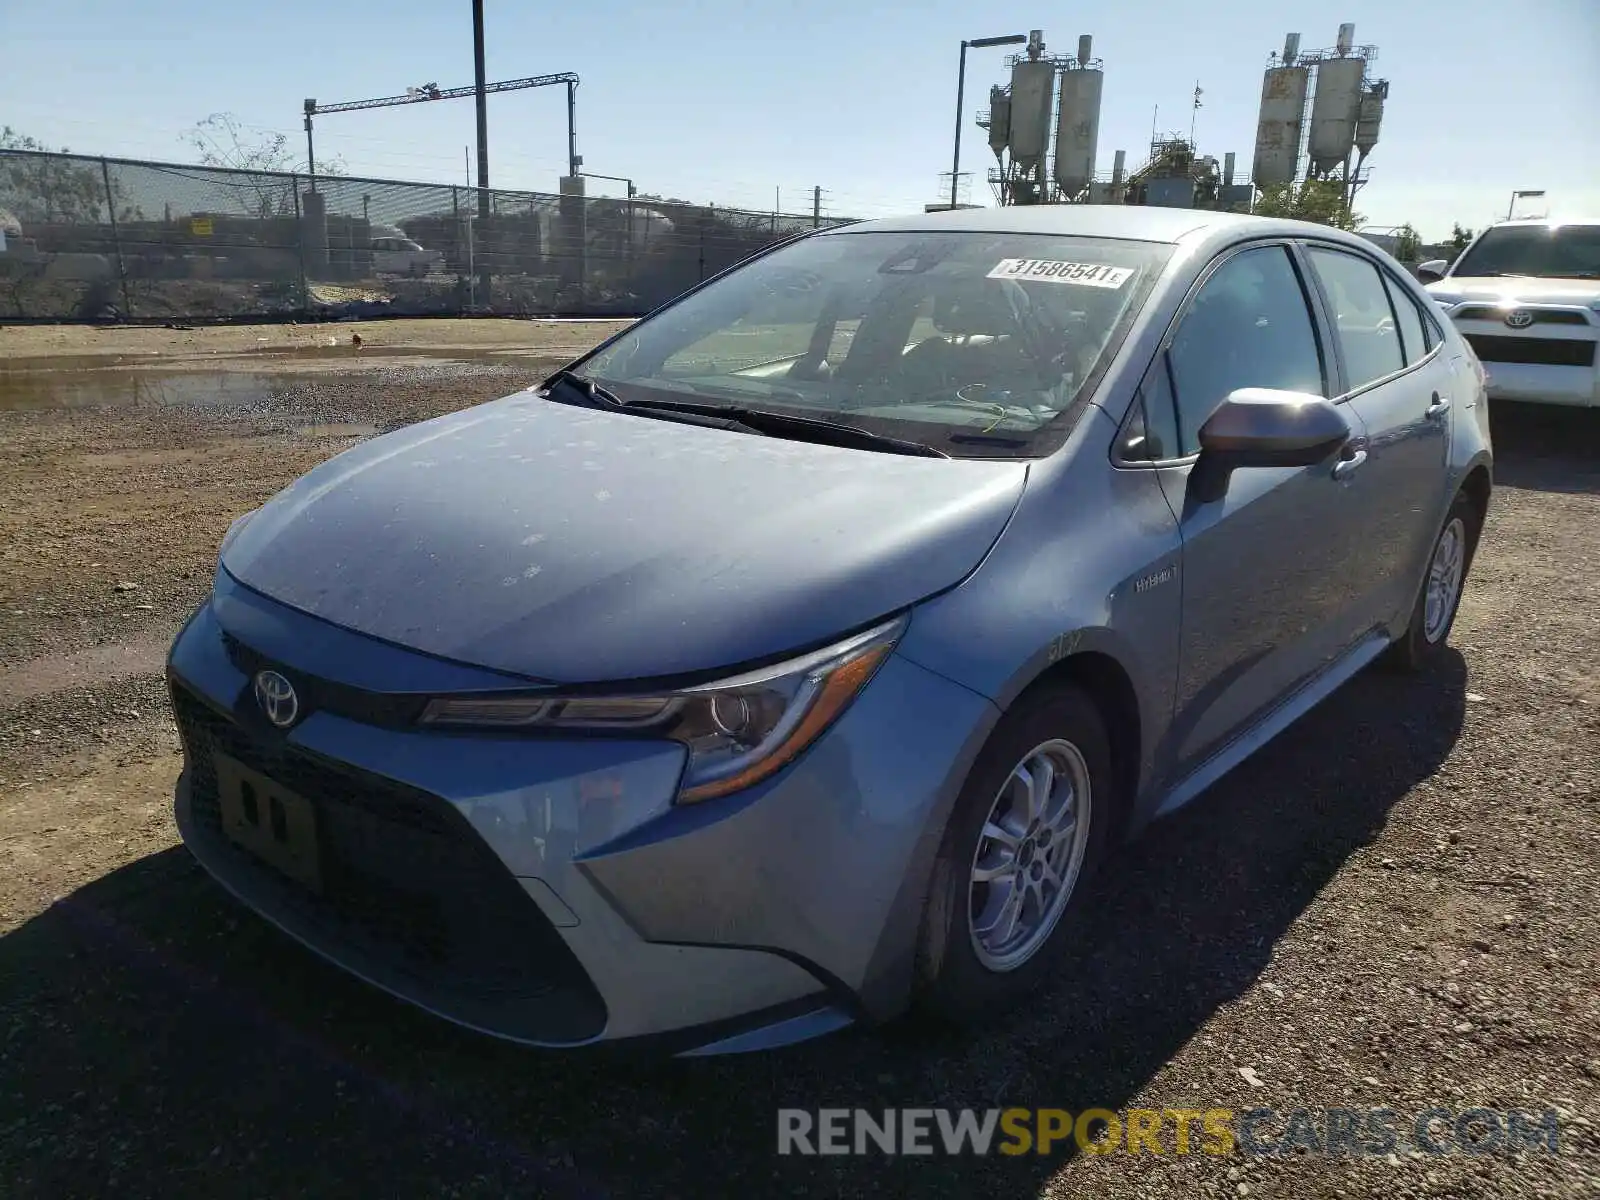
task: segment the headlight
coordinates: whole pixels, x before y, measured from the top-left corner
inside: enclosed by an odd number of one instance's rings
[[[676,740],[688,747],[689,759],[677,802],[699,802],[747,788],[777,772],[814,742],[872,677],[905,628],[904,616],[805,656],[715,683],[663,694],[604,697],[565,697],[554,694],[481,695],[434,698],[419,719],[426,725],[633,733]]]

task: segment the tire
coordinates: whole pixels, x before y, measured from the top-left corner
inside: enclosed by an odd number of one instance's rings
[[[1070,940],[1062,930],[1103,858],[1117,803],[1110,746],[1101,712],[1086,693],[1074,685],[1048,685],[1026,695],[1001,719],[976,761],[954,806],[936,859],[918,949],[918,1007],[938,1017],[964,1024],[1018,1002],[1045,983]],[[1068,805],[1059,786],[1044,811],[1061,816],[1048,838],[1015,836],[1026,826],[1024,786],[1014,772],[1043,755],[1055,765],[1055,778],[1072,782],[1077,823],[1067,826]],[[1004,938],[992,919],[1001,911],[1004,895],[998,882],[979,884],[973,873],[1009,861],[1014,872],[1020,866],[1029,878],[1017,928],[1032,923],[1034,933],[1025,941]],[[1047,869],[1058,869],[1066,893],[1062,900],[1048,894]],[[991,817],[1015,839],[1014,844],[985,834]]]
[[[1380,661],[1389,669],[1402,672],[1417,672],[1425,669],[1442,654],[1455,619],[1481,531],[1481,518],[1467,495],[1457,494],[1430,552],[1428,569],[1418,593],[1407,629],[1387,650]],[[1458,570],[1431,623],[1429,619],[1430,593],[1436,585],[1441,556],[1447,554],[1447,539],[1454,539],[1458,561]]]

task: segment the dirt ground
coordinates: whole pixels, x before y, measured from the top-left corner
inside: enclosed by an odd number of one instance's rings
[[[426,1018],[323,965],[228,900],[177,844],[169,801],[180,758],[158,671],[172,632],[205,594],[225,527],[316,462],[370,433],[513,391],[611,326],[442,321],[192,330],[0,330],[0,1196],[606,1196],[1487,1197],[1600,1197],[1600,414],[1497,408],[1498,489],[1447,662],[1421,679],[1364,674],[1178,816],[1154,829],[1103,874],[1079,951],[1051,994],[967,1037],[908,1021],[753,1058],[651,1063],[516,1051]],[[1558,1110],[1560,1154],[1182,1155],[1153,1153],[1007,1158],[778,1158],[775,1110],[781,1107],[1344,1108]],[[40,398],[42,355],[76,370],[88,356],[153,355],[164,370],[215,352],[219,368],[255,379],[235,404],[158,391],[92,406]],[[273,375],[254,366],[253,350],[316,345],[357,331],[384,354],[320,374],[310,353]]]
[[[576,355],[628,322],[482,319],[398,319],[381,321],[318,322],[212,326],[146,326],[0,325],[0,360],[52,356],[81,357],[153,355],[165,359],[212,353],[278,352],[347,344],[357,334],[367,346],[444,350],[520,349],[534,346]]]

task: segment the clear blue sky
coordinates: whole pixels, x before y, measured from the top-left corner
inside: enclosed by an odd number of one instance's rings
[[[1132,166],[1146,157],[1155,105],[1162,130],[1187,132],[1196,77],[1204,90],[1196,132],[1201,152],[1250,159],[1262,66],[1290,30],[1307,49],[1333,45],[1340,21],[1355,21],[1357,41],[1380,47],[1374,73],[1392,81],[1382,140],[1370,160],[1373,180],[1356,205],[1375,227],[1412,221],[1429,239],[1503,215],[1512,189],[1545,188],[1554,210],[1600,212],[1600,0],[1236,0],[1210,5],[1163,0],[1124,0],[1105,6],[930,0],[898,8],[838,0],[780,3],[486,0],[489,79],[562,71],[579,72],[578,135],[586,170],[634,177],[641,190],[766,211],[780,188],[785,210],[808,210],[812,184],[825,188],[825,211],[862,217],[915,209],[937,197],[938,173],[949,169],[958,41],[1042,27],[1051,52],[1071,53],[1079,33],[1091,33],[1106,67],[1100,167],[1123,147]],[[279,0],[261,6],[198,0],[0,0],[0,120],[55,145],[104,154],[185,161],[184,129],[211,112],[229,111],[250,127],[289,133],[302,157],[301,100],[332,102],[392,94],[431,80],[446,88],[473,82],[469,0],[358,2]],[[339,155],[354,175],[466,183],[463,148],[474,141],[473,104],[466,100],[327,117],[318,122],[318,157]],[[550,88],[490,98],[491,183],[552,192],[565,164],[564,89]],[[962,168],[981,172],[994,162],[971,118],[1000,76],[1005,48],[970,53]],[[973,197],[992,203],[980,174]],[[592,181],[594,195],[616,188]]]

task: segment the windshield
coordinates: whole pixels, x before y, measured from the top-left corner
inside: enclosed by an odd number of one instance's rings
[[[1450,273],[1454,276],[1519,275],[1548,278],[1600,278],[1600,225],[1507,226],[1490,229],[1463,255]]]
[[[1097,381],[1173,247],[1162,244],[1048,235],[944,231],[940,232],[845,232],[810,237],[762,257],[645,321],[576,368],[625,400],[666,398],[796,412],[921,442],[961,456],[1033,456],[1054,448],[1048,427]]]

